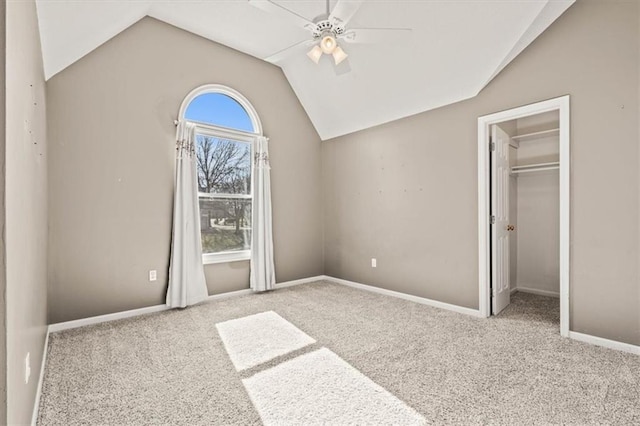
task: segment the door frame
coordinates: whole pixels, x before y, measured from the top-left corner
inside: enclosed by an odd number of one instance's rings
[[[559,252],[560,258],[560,334],[565,337],[569,337],[569,306],[570,270],[570,95],[560,97],[482,116],[478,118],[478,233],[479,251],[479,310],[481,318],[491,316],[490,307],[490,232],[490,154],[489,149],[491,126],[502,122],[551,111],[559,111],[559,142],[560,242]]]

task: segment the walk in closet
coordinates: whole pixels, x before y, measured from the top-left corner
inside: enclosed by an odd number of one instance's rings
[[[492,149],[496,151],[492,157],[493,164],[492,183],[492,217],[496,248],[494,252],[502,261],[491,263],[500,270],[494,272],[498,278],[495,282],[505,288],[501,300],[493,300],[492,313],[497,314],[509,304],[509,295],[517,291],[555,297],[559,296],[560,268],[559,243],[560,235],[559,201],[560,197],[559,174],[559,111],[552,111],[492,125]]]

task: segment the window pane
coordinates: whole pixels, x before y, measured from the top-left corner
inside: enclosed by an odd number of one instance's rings
[[[218,199],[200,198],[200,211],[202,244],[203,254],[231,251],[249,250],[251,242],[251,200],[240,200]]]
[[[196,151],[197,169],[199,192],[235,194],[251,194],[251,147],[250,143],[236,141],[198,134],[196,138],[197,146]]]
[[[219,93],[204,93],[193,99],[189,104],[183,117],[188,120],[200,122],[248,132],[255,132],[250,116],[242,106],[234,99],[226,95]]]

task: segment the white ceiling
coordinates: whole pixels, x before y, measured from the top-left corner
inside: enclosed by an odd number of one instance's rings
[[[413,29],[410,40],[397,44],[359,45],[343,45],[349,56],[351,73],[335,75],[330,58],[325,58],[317,65],[310,61],[303,50],[278,62],[322,139],[328,139],[473,97],[501,70],[568,8],[576,0],[367,0],[349,23],[348,28],[396,27]],[[120,0],[37,0],[45,73],[48,79],[147,15],[259,58],[263,59],[297,42],[310,38],[309,33],[250,5],[247,0],[217,0],[209,1],[175,0],[124,1]],[[274,0],[279,4],[311,20],[325,11],[325,0]]]

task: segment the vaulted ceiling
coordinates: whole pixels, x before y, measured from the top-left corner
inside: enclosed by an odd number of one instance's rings
[[[316,65],[307,58],[304,49],[277,61],[321,137],[325,140],[473,97],[496,75],[568,8],[575,0],[368,0],[363,3],[348,25],[353,28],[411,28],[410,37],[398,43],[344,45],[349,57],[350,72],[337,75],[330,57]],[[286,20],[254,7],[246,0],[228,1],[157,0],[119,1],[37,0],[39,22],[46,79],[50,78],[147,15],[261,59],[267,58],[286,47],[310,38],[310,33]],[[311,21],[326,11],[326,0],[273,0],[278,4]]]

